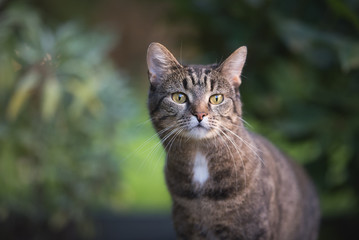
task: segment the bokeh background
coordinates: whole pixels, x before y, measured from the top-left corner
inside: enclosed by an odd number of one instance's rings
[[[164,152],[151,126],[146,108],[148,82],[145,58],[148,44],[156,40],[168,47],[182,63],[210,63],[223,61],[232,51],[245,44],[248,48],[248,57],[243,76],[241,89],[245,120],[250,123],[249,129],[264,135],[306,168],[313,179],[320,195],[322,214],[321,240],[356,239],[359,218],[359,1],[353,0],[220,0],[127,0],[0,0],[0,239],[174,239],[170,218],[170,198],[166,190],[163,176]]]

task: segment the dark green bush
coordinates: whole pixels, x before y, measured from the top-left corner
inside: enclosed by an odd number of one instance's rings
[[[87,30],[78,24],[69,22],[52,29],[48,28],[35,11],[28,7],[17,5],[8,7],[1,15],[0,28],[0,204],[0,221],[5,221],[12,213],[24,215],[34,222],[48,222],[49,226],[60,230],[69,222],[86,223],[88,219],[88,211],[105,205],[117,187],[118,179],[118,162],[115,158],[114,149],[114,139],[118,134],[116,130],[121,122],[121,116],[128,115],[130,108],[121,103],[130,97],[124,82],[124,77],[115,71],[107,56],[112,44],[113,37],[107,33]]]

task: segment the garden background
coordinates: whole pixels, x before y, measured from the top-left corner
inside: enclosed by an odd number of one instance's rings
[[[146,108],[148,82],[145,58],[148,45],[154,41],[164,44],[184,63],[218,63],[243,44],[248,47],[248,58],[244,69],[241,90],[245,118],[251,130],[260,133],[268,138],[306,168],[316,184],[321,199],[322,217],[321,240],[354,239],[359,222],[359,1],[353,0],[240,0],[236,1],[222,0],[131,0],[61,0],[0,0],[0,239],[174,239],[170,221],[170,198],[166,190],[163,174],[164,152],[151,126]]]

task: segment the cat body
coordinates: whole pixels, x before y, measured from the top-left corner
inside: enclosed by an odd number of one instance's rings
[[[260,239],[287,240],[316,240],[319,224],[319,205],[315,189],[302,168],[298,166],[264,138],[248,131],[243,125],[242,114],[242,106],[238,88],[241,82],[240,76],[246,58],[246,47],[240,48],[220,65],[197,66],[182,66],[166,48],[156,42],[149,46],[147,60],[151,85],[148,104],[152,121],[167,153],[165,169],[166,182],[173,201],[173,222],[179,239],[227,239],[250,240]]]

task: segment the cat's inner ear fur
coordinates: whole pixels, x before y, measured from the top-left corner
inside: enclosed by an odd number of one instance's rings
[[[247,53],[247,49],[246,46],[243,46],[239,48],[234,52],[221,64],[219,68],[224,77],[232,83],[235,88],[239,87],[241,83],[241,75],[242,71],[246,58]]]
[[[176,59],[168,49],[162,45],[158,43],[151,43],[148,48],[147,53],[147,62],[149,75],[149,79],[151,83],[152,84],[156,84],[160,82],[162,78],[170,73],[174,69],[183,67],[178,63]]]

